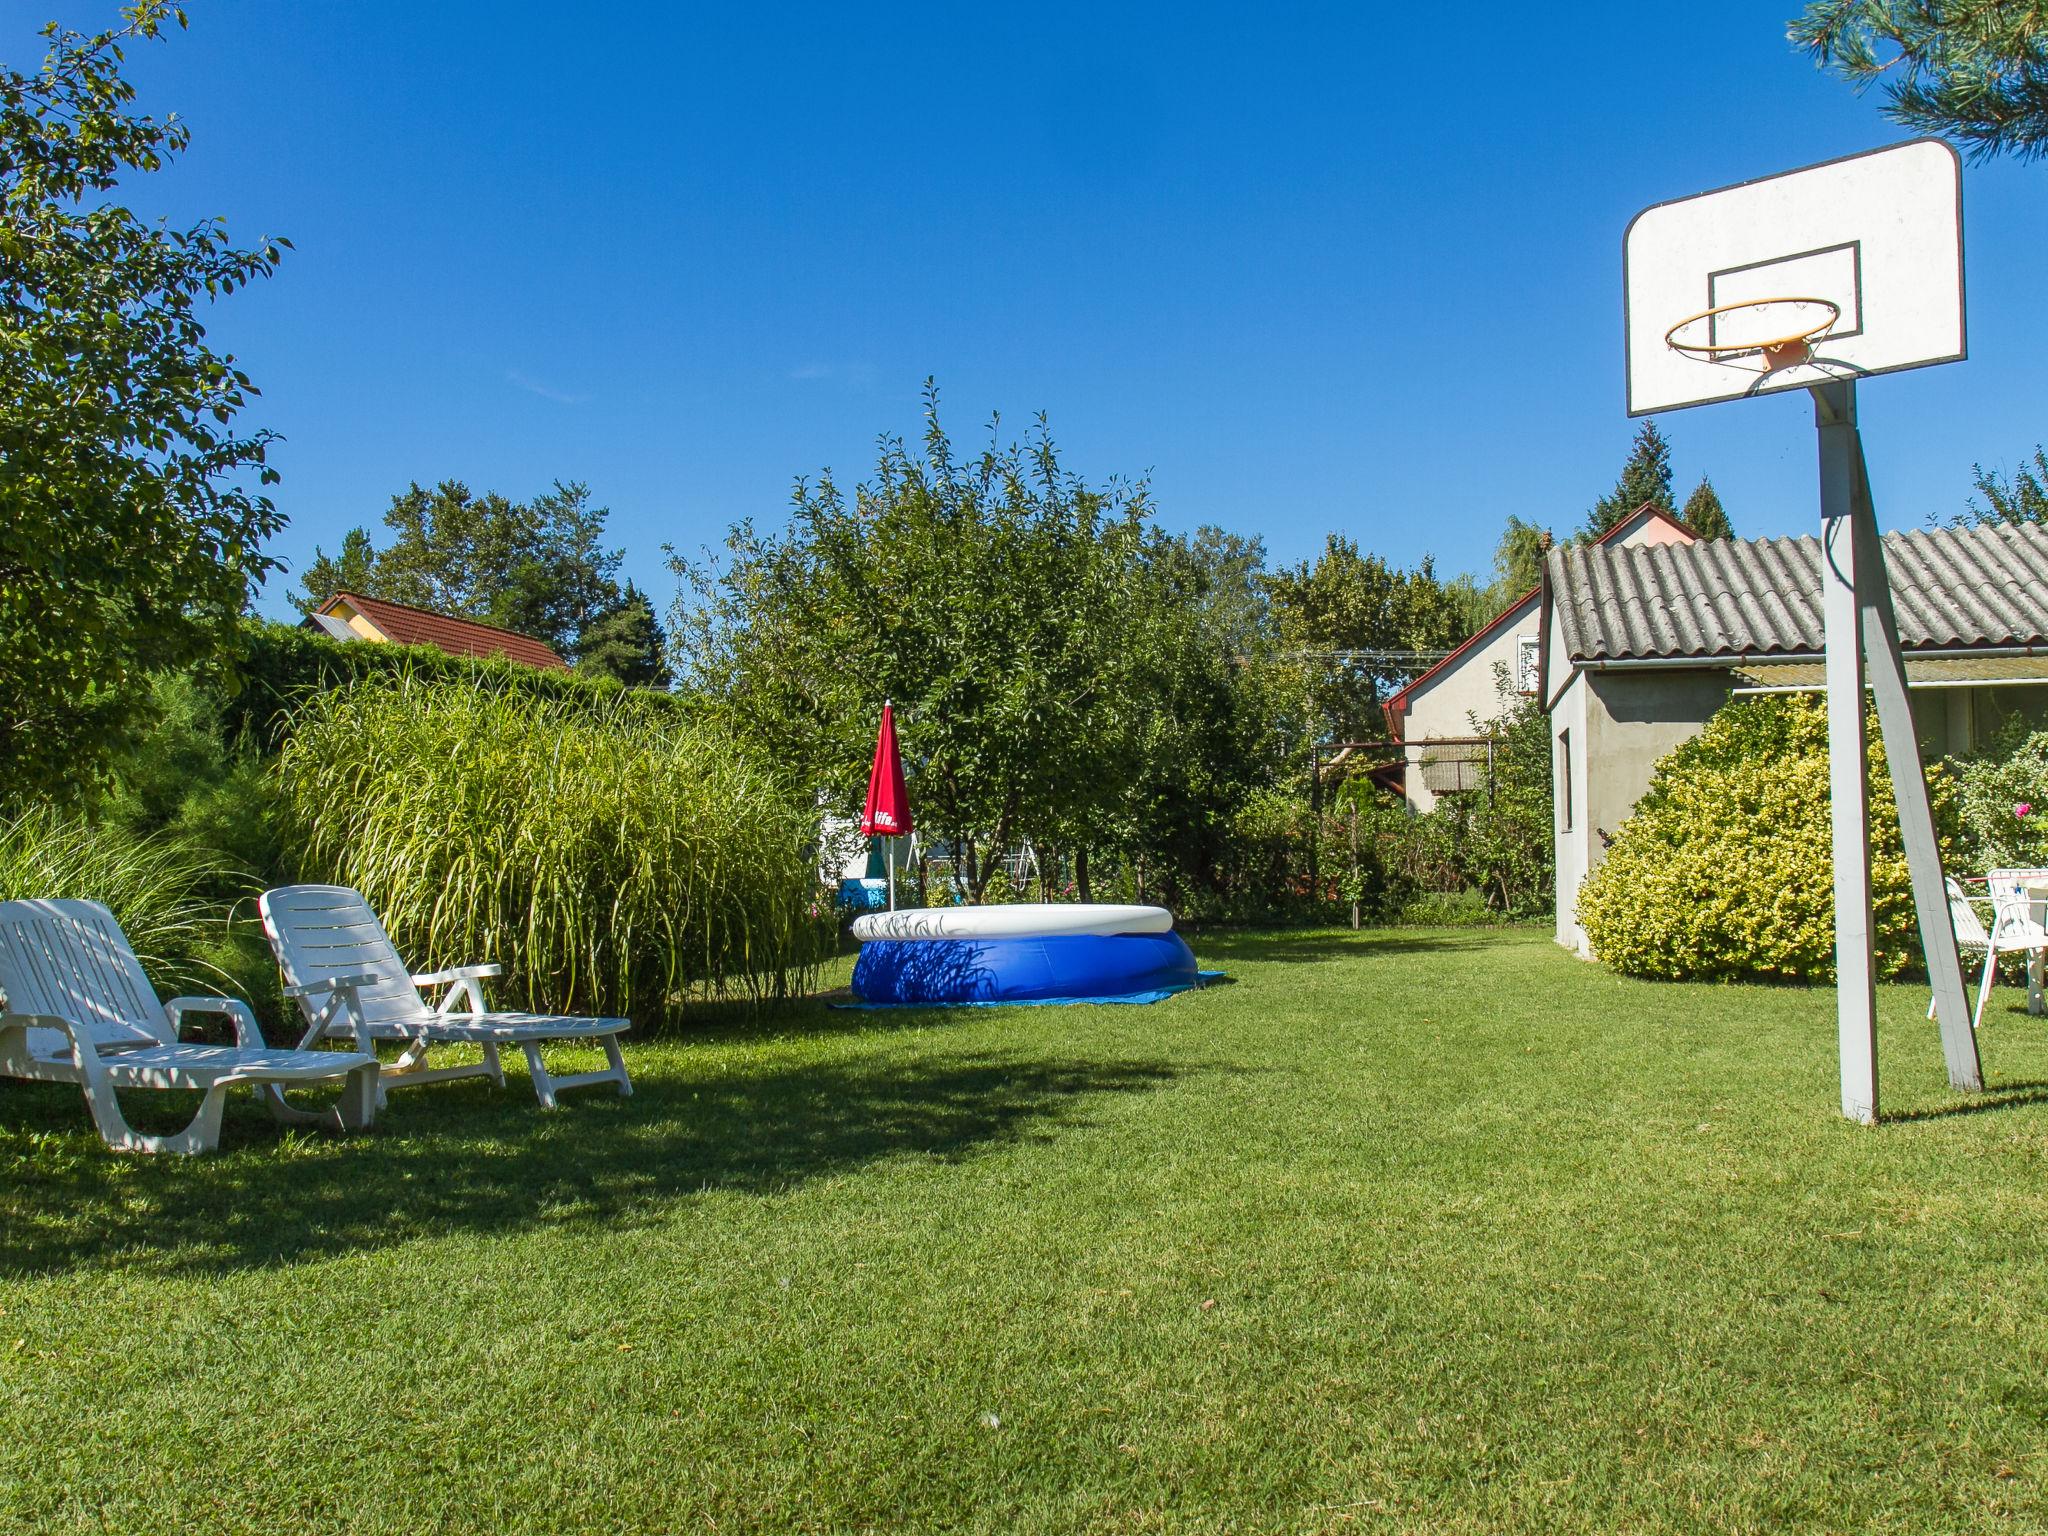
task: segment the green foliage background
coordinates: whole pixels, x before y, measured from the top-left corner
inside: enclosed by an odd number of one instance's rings
[[[152,981],[165,996],[188,991],[215,991],[229,978],[221,967],[228,935],[217,893],[236,873],[221,854],[192,839],[169,832],[140,834],[118,823],[99,823],[47,804],[0,821],[0,899],[77,899],[97,901],[109,907],[127,934]]]
[[[215,219],[178,229],[115,202],[185,151],[190,133],[181,120],[139,114],[122,69],[126,47],[183,20],[164,0],[142,0],[120,29],[87,36],[50,25],[44,66],[26,71],[0,66],[0,801],[82,794],[139,726],[131,680],[148,667],[213,666],[232,646],[236,618],[275,560],[262,547],[283,522],[263,488],[273,482],[266,431],[238,431],[237,419],[255,388],[230,356],[209,346],[201,316],[205,305],[273,272],[287,242],[236,248]]]
[[[2048,867],[2048,731],[2037,731],[1994,744],[1992,750],[1956,766],[1959,813],[1970,855],[1979,869]]]
[[[530,667],[499,658],[455,656],[431,646],[407,646],[340,641],[301,627],[252,619],[242,625],[232,688],[222,696],[219,706],[221,727],[232,740],[245,741],[265,753],[277,751],[289,728],[293,711],[325,691],[359,680],[403,677],[442,682],[461,682],[596,708],[614,701],[623,689],[612,678]],[[642,707],[683,717],[692,712],[691,700],[657,690],[643,690],[637,701]]]

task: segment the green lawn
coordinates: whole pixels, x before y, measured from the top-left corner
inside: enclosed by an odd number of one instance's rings
[[[546,1117],[524,1089],[464,1084],[402,1096],[366,1138],[280,1137],[252,1106],[233,1112],[223,1155],[207,1161],[119,1160],[98,1148],[75,1093],[0,1083],[0,1528],[9,1531],[1541,1531],[2041,1531],[2048,1528],[2048,1029],[1999,991],[1981,1037],[1994,1095],[1950,1096],[1919,990],[1884,990],[1886,1127],[1837,1119],[1831,992],[1631,984],[1569,959],[1539,933],[1463,931],[1237,937],[1197,945],[1238,982],[1148,1008],[986,1010],[918,1016],[824,1012],[631,1047],[637,1097],[580,1096]]]

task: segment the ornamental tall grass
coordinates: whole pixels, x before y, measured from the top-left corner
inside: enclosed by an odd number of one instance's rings
[[[274,771],[283,809],[286,860],[303,880],[351,885],[368,897],[410,963],[423,968],[493,959],[506,965],[493,1004],[627,1016],[644,1025],[679,1016],[688,996],[784,997],[801,986],[834,938],[829,918],[818,916],[811,810],[715,732],[624,696],[594,704],[469,683],[367,679],[312,698],[295,716]]]
[[[228,908],[211,894],[236,880],[236,870],[222,857],[179,837],[163,834],[139,835],[116,824],[98,823],[44,805],[0,821],[0,899],[89,899],[108,905],[132,944],[154,984],[165,994],[191,989],[215,990],[225,978],[214,960],[228,936]]]

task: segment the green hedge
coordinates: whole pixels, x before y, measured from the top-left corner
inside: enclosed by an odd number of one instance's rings
[[[1834,964],[1831,836],[1825,703],[1802,695],[1736,701],[1715,714],[1701,734],[1660,761],[1648,791],[1578,895],[1577,916],[1599,958],[1623,973],[1665,979],[1739,979],[1832,980]],[[1915,915],[1886,760],[1872,721],[1869,787],[1875,937],[1879,975],[1892,978],[1921,964]],[[1945,843],[1956,830],[1954,781],[1938,767],[1929,771],[1930,793]]]
[[[223,712],[223,723],[232,735],[253,741],[266,756],[280,749],[291,712],[317,694],[371,678],[410,677],[426,682],[468,682],[516,692],[529,697],[600,707],[613,703],[626,690],[614,680],[536,668],[502,659],[453,656],[434,647],[340,641],[300,626],[250,619],[242,625],[242,653],[234,669],[239,683]],[[686,710],[684,700],[653,690],[632,690],[647,708]]]

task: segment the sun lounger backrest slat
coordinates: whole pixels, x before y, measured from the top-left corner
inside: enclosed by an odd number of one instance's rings
[[[0,903],[0,991],[5,993],[9,1013],[57,1015],[86,1030],[100,1047],[172,1042],[174,1036],[148,978],[111,912],[101,903],[78,900],[14,900]],[[67,1055],[70,1045],[58,1030],[29,1030],[28,1049],[37,1056]]]
[[[264,925],[288,984],[301,985],[328,977],[368,974],[378,979],[360,994],[366,1023],[415,1023],[430,1016],[408,970],[374,912],[358,892],[340,886],[302,885],[268,890],[259,901]]]

